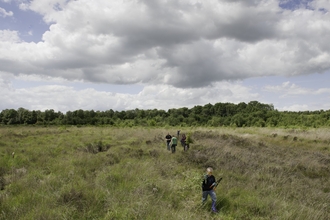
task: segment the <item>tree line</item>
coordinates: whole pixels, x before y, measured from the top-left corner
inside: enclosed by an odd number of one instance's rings
[[[207,104],[203,106],[198,105],[191,108],[184,107],[176,109],[163,110],[153,109],[149,109],[145,110],[141,109],[115,111],[111,109],[105,111],[81,110],[69,111],[65,113],[60,112],[56,112],[52,109],[43,111],[37,110],[30,110],[23,108],[2,110],[0,114],[0,124],[3,125],[104,125],[132,127],[137,126],[203,126],[248,127],[321,127],[330,126],[330,110],[306,111],[293,112],[291,111],[277,111],[272,104],[264,104],[257,101],[252,101],[248,103],[241,102],[240,104],[226,103]]]

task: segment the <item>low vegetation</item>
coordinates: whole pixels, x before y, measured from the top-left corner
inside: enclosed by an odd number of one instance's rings
[[[229,128],[186,128],[180,127],[181,132],[187,133],[191,148],[185,153],[179,145],[176,154],[167,151],[164,137],[167,133],[176,134],[177,127],[160,128],[135,127],[131,128],[100,127],[17,127],[5,126],[0,128],[0,220],[17,219],[25,220],[58,219],[173,219],[220,219],[224,220],[241,219],[288,219],[313,220],[330,219],[330,146],[329,129]],[[213,166],[215,178],[224,178],[216,190],[218,199],[217,206],[219,213],[210,213],[211,202],[209,197],[207,205],[201,206],[201,178],[207,166]]]

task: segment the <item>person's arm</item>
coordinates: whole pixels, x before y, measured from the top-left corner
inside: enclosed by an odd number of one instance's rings
[[[209,184],[210,187],[209,188],[211,189],[215,186],[216,182],[215,178],[213,175],[209,178],[209,182],[210,186]]]
[[[222,177],[217,180],[219,181],[213,181],[215,182],[211,185],[210,189],[211,187],[214,191],[215,190],[217,186],[220,182],[222,179]],[[215,180],[215,179],[214,178],[214,180]]]

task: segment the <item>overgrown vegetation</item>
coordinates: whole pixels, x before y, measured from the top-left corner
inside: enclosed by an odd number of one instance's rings
[[[166,129],[153,128],[77,127],[7,127],[0,127],[0,219],[80,219],[224,219],[301,219],[330,219],[329,201],[330,197],[330,142],[328,129],[306,129],[232,128],[180,128],[182,132],[188,134],[191,142],[189,151],[184,152],[180,146],[174,155],[167,151],[164,137],[169,132],[175,135],[176,129],[171,127]],[[210,198],[208,204],[201,206],[201,178],[206,166],[213,166],[217,178],[224,177],[217,190],[218,201],[217,206],[220,211],[217,215],[210,212]]]
[[[238,104],[226,103],[207,104],[203,106],[197,106],[190,108],[169,109],[168,111],[154,109],[150,110],[137,109],[124,111],[117,111],[109,110],[105,111],[83,110],[68,111],[65,114],[61,112],[56,112],[52,109],[43,111],[36,110],[31,111],[23,108],[16,109],[6,109],[0,112],[0,124],[5,125],[15,125],[19,124],[32,125],[108,125],[120,127],[127,127],[142,126],[146,127],[165,126],[186,126],[239,127],[280,127],[284,128],[311,127],[317,128],[330,126],[330,110],[291,112],[286,111],[282,112],[276,110],[272,104],[263,104],[256,101],[252,101],[247,104],[243,102]]]

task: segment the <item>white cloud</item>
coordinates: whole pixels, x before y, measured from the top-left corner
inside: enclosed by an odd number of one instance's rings
[[[12,43],[16,43],[20,42],[20,39],[17,31],[5,30],[0,30],[0,46],[2,46],[5,48],[1,49],[0,47],[0,51],[3,51],[4,53],[1,57],[6,57],[6,53],[4,52],[8,50],[4,47],[7,45],[11,45]]]
[[[306,105],[298,105],[284,106],[282,109],[282,111],[297,111],[295,112],[301,111],[305,111],[309,110],[309,109],[308,105],[304,104]]]
[[[53,23],[49,31],[44,34],[43,41],[37,44],[8,44],[6,48],[1,49],[1,54],[5,54],[13,68],[1,69],[15,74],[19,73],[61,76],[68,79],[79,79],[92,82],[125,83],[168,84],[178,87],[204,87],[218,81],[232,79],[242,79],[259,76],[311,74],[317,72],[322,73],[330,68],[330,61],[329,57],[330,47],[327,40],[330,35],[329,13],[304,9],[290,11],[281,9],[276,0],[255,2],[206,0],[202,2],[188,0],[178,1],[106,1],[91,1],[83,0],[77,1],[36,0],[23,3],[28,4],[28,8],[44,15],[44,19]]]
[[[316,95],[323,94],[329,94],[330,96],[330,88],[319,88],[321,89],[317,89],[317,90],[312,93]]]
[[[304,88],[296,85],[296,84],[289,82],[291,81],[286,81],[287,82],[283,82],[281,85],[271,86],[270,85],[264,86],[263,90],[269,92],[271,92],[281,94],[281,97],[289,96],[293,96],[293,95],[297,96],[306,95],[315,95],[326,94],[330,94],[330,88],[317,88],[319,89]]]
[[[203,105],[207,103],[228,102],[237,103],[243,101],[247,102],[258,98],[258,94],[254,93],[248,88],[238,83],[216,83],[213,87],[182,89],[167,85],[153,85],[145,86],[142,91],[136,94],[119,93],[99,91],[93,88],[77,89],[70,83],[57,78],[57,84],[49,78],[42,79],[36,76],[24,76],[19,79],[32,82],[37,82],[34,86],[19,88],[11,83],[10,79],[0,81],[0,92],[7,95],[0,97],[0,109],[5,109],[7,105],[15,109],[22,107],[35,110],[39,109],[41,110],[52,109],[64,112],[71,110],[83,109],[88,110],[105,110],[109,109],[120,110],[126,110],[138,108],[143,109],[164,109],[186,107],[192,107],[196,105]]]
[[[13,16],[13,12],[12,11],[8,11],[8,12],[4,9],[0,7],[0,17],[5,17],[9,16],[9,17]]]
[[[264,90],[269,92],[280,93],[282,98],[283,97],[297,95],[304,95],[313,93],[313,91],[312,90],[308,88],[304,88],[300,87],[293,83],[291,83],[288,81],[281,84],[282,85],[272,86],[266,86],[265,85]]]
[[[330,7],[329,0],[319,0],[315,1],[311,1],[309,4],[310,6],[314,8],[314,10],[319,10],[323,11],[320,9],[325,9],[326,11],[330,11]]]
[[[44,20],[51,25],[49,30],[43,34],[42,42],[34,43],[21,42],[18,31],[0,30],[0,72],[17,76],[28,82],[27,77],[56,80],[51,87],[35,87],[25,90],[15,90],[14,94],[21,96],[25,92],[31,96],[38,96],[37,92],[48,89],[52,90],[53,100],[58,100],[59,106],[65,106],[61,99],[55,99],[55,94],[59,94],[56,84],[75,99],[66,109],[73,108],[80,105],[84,107],[97,106],[93,93],[110,101],[109,105],[124,109],[135,106],[158,107],[166,107],[163,100],[174,100],[173,92],[185,98],[179,102],[173,101],[173,106],[189,106],[202,103],[251,101],[261,97],[236,81],[255,77],[284,76],[299,76],[317,73],[325,73],[330,70],[330,17],[328,0],[315,0],[308,3],[308,7],[299,7],[294,10],[280,8],[278,0],[205,0],[201,1],[191,0],[136,0],[128,1],[116,0],[108,1],[96,0],[92,1],[86,0],[73,1],[63,0],[32,0],[20,2],[20,10],[30,10],[42,15]],[[110,93],[93,90],[79,91],[57,80],[126,85],[144,85],[143,91],[139,95]],[[284,97],[311,94],[326,94],[327,88],[317,90],[303,87],[290,82],[277,86],[266,86],[264,90]],[[89,101],[77,101],[80,95],[91,97]],[[0,16],[7,12],[0,9]]]
[[[22,2],[20,3],[19,4],[19,9],[25,11],[29,10],[29,4],[26,2]]]

